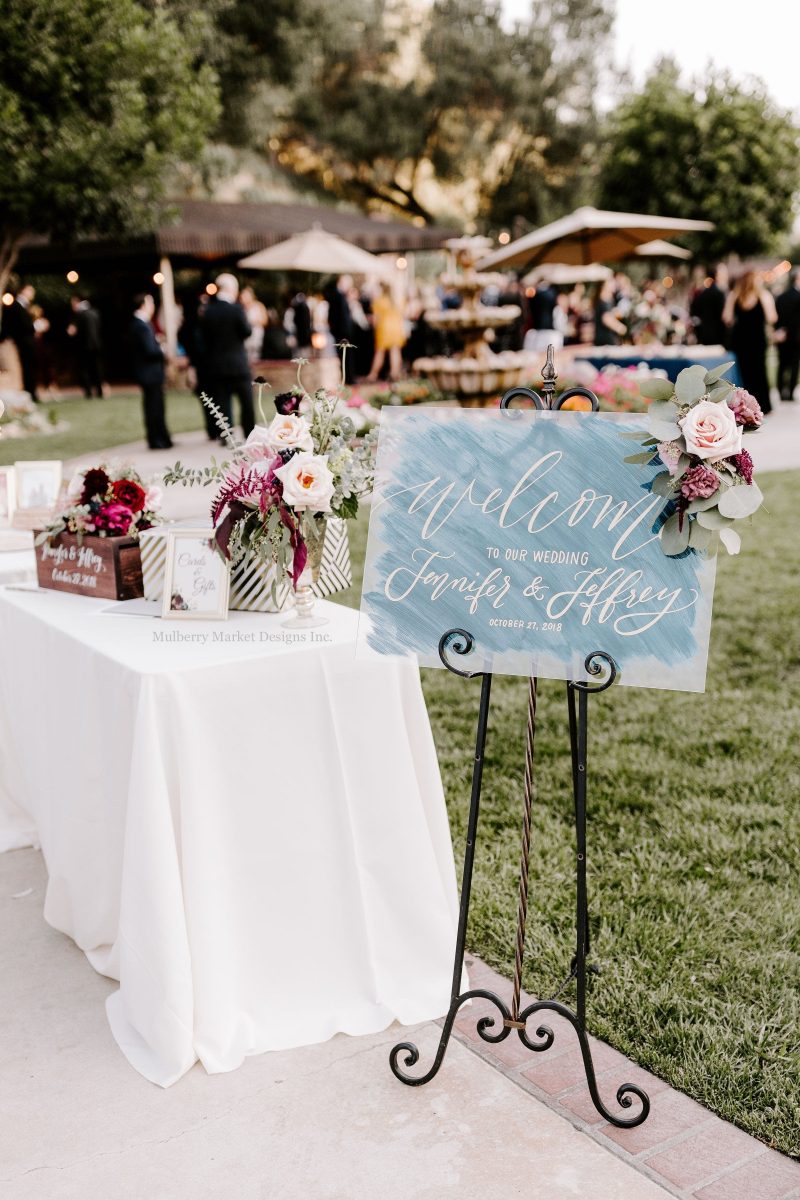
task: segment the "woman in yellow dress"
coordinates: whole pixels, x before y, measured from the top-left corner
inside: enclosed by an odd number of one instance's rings
[[[390,362],[390,378],[394,381],[400,378],[402,371],[402,356],[401,352],[406,340],[406,336],[403,315],[393,300],[391,290],[387,283],[381,283],[381,293],[373,300],[372,309],[374,321],[375,352],[370,372],[366,382],[376,382],[384,363],[387,350]]]

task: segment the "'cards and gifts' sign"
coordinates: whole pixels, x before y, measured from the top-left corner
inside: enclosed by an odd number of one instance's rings
[[[652,481],[664,464],[626,463],[637,431],[647,436],[645,415],[514,411],[397,410],[384,408],[362,599],[360,646],[380,653],[416,655],[423,665],[439,666],[438,645],[443,632],[459,626],[474,635],[474,650],[466,669],[567,679],[585,679],[584,660],[591,651],[605,651],[618,662],[622,684],[699,691],[704,689],[715,572],[715,557],[689,549],[680,557],[666,557],[658,541],[667,500],[652,491]]]

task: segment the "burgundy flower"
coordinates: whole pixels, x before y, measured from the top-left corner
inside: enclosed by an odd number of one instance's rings
[[[144,508],[146,492],[138,483],[128,479],[116,480],[112,485],[112,493],[115,501],[126,506],[133,512],[141,512]]]
[[[763,412],[756,398],[742,388],[735,388],[728,398],[727,403],[734,413],[737,424],[752,430],[761,426],[763,422]]]
[[[688,501],[709,498],[719,489],[720,481],[716,473],[712,470],[702,465],[698,465],[688,470],[685,474],[681,488],[681,493]]]
[[[739,475],[744,478],[747,484],[752,484],[754,464],[751,456],[747,450],[742,450],[738,455],[734,456],[733,460]]]
[[[302,398],[301,395],[291,392],[276,394],[274,402],[276,410],[280,415],[286,415],[295,414],[299,411]]]
[[[132,512],[127,506],[119,503],[113,502],[101,505],[93,517],[96,530],[103,530],[112,536],[125,536],[130,530],[132,525],[135,524]]]
[[[84,485],[80,500],[80,504],[87,504],[96,496],[104,497],[106,493],[109,485],[109,478],[105,471],[101,468],[91,468],[84,474]]]

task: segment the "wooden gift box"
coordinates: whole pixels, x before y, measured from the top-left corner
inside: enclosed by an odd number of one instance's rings
[[[252,561],[247,567],[237,566],[232,570],[230,580],[229,609],[234,610],[265,612],[281,611],[291,604],[292,590],[287,582],[277,588],[277,604],[273,597],[272,588],[274,569]],[[318,582],[312,588],[318,598],[324,598],[349,587],[352,582],[348,534],[345,521],[339,518],[328,519]],[[157,602],[162,599],[166,557],[166,535],[170,527],[162,525],[141,534],[141,548],[145,598]]]
[[[111,600],[126,600],[142,597],[144,592],[141,557],[138,542],[133,538],[83,535],[79,543],[77,534],[62,533],[36,546],[36,559],[38,582],[40,587]]]

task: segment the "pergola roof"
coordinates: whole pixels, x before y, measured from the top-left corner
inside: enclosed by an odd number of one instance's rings
[[[234,261],[317,225],[372,253],[396,253],[435,249],[454,234],[454,230],[368,216],[359,213],[315,205],[266,203],[235,203],[198,200],[174,202],[178,220],[166,222],[150,234],[121,239],[88,238],[71,246],[50,244],[46,239],[31,239],[23,248],[20,258],[20,269],[28,272],[58,270],[80,262],[166,256],[186,262],[199,260],[205,262]]]

